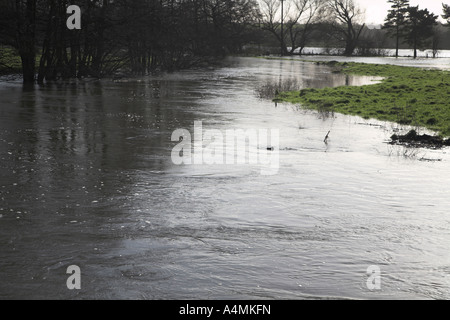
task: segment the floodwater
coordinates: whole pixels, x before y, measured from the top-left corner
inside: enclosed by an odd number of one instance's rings
[[[80,81],[24,88],[19,83],[7,82],[0,87],[0,299],[374,299],[450,299],[450,219],[448,189],[450,182],[449,150],[413,150],[385,143],[396,130],[407,130],[394,124],[346,116],[320,114],[287,104],[278,104],[258,98],[256,91],[264,83],[295,79],[300,87],[314,87],[369,84],[376,79],[335,75],[327,67],[299,61],[232,58],[221,67],[207,70],[194,70],[133,80]],[[195,121],[202,121],[203,130],[214,129],[222,133],[229,129],[253,130],[264,128],[279,133],[279,145],[271,153],[279,167],[270,174],[262,174],[262,163],[175,165],[170,154],[178,142],[171,142],[171,134],[179,128],[193,133]],[[66,269],[73,264],[80,267],[81,290],[68,290]],[[329,140],[324,144],[324,137],[329,132]],[[368,274],[368,269],[380,272]],[[268,147],[260,144],[259,151]]]
[[[305,47],[302,51],[303,55],[323,55],[327,53],[334,54],[338,54],[339,52],[343,52],[346,48],[341,48],[337,49],[333,48],[309,47]],[[420,58],[433,58],[433,50],[429,49],[424,50],[417,50],[417,56]],[[378,53],[382,54],[386,57],[395,57],[396,49],[375,49]],[[399,57],[407,57],[412,58],[414,54],[414,49],[399,49]],[[450,58],[450,50],[438,50],[436,53],[436,57],[441,58]],[[294,52],[298,53],[299,49]]]
[[[385,56],[363,57],[356,56],[350,57],[344,57],[337,55],[332,58],[334,60],[338,60],[371,63],[378,63],[382,64],[386,63],[390,64],[408,66],[418,66],[428,68],[450,69],[450,50],[439,50],[434,59],[432,50],[418,50],[417,53],[418,58],[413,59],[413,50],[407,49],[399,49],[399,58],[395,58],[395,49],[386,49],[382,51]],[[304,48],[304,54],[312,55],[308,59],[312,60],[316,59],[321,60],[330,60],[329,56],[324,55],[326,51],[322,48]],[[332,51],[331,54],[338,54]]]

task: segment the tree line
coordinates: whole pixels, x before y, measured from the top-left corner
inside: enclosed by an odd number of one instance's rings
[[[272,34],[281,48],[282,54],[302,53],[304,48],[320,39],[321,45],[329,46],[331,44],[342,47],[344,55],[353,55],[358,47],[363,51],[368,46],[368,42],[383,42],[370,37],[381,33],[374,31],[370,31],[364,22],[364,13],[353,0],[261,0],[262,28]],[[417,57],[417,49],[432,48],[435,53],[441,45],[442,31],[438,22],[438,16],[425,9],[421,9],[417,6],[411,6],[408,0],[386,0],[391,6],[382,27],[386,36],[395,39],[396,56],[398,57],[400,47],[405,44],[414,50],[414,57]],[[450,23],[450,6],[443,3],[443,13],[442,17]]]
[[[120,71],[135,74],[147,74],[156,70],[173,70],[190,67],[235,53],[240,53],[245,44],[260,45],[275,43],[282,55],[302,54],[305,47],[314,44],[344,48],[341,54],[369,53],[370,49],[383,44],[386,35],[395,40],[396,56],[401,45],[405,44],[414,49],[414,56],[418,56],[416,50],[428,47],[438,50],[442,40],[442,29],[437,26],[438,16],[417,6],[410,6],[409,0],[387,0],[391,5],[381,32],[370,31],[364,22],[364,13],[353,0],[39,0],[0,0],[0,44],[15,47],[21,58],[24,82],[38,82],[51,81],[60,78],[102,77]],[[71,5],[80,6],[82,13],[81,30],[69,30],[66,25],[67,15],[66,8]],[[450,6],[444,4],[442,17],[450,22]]]
[[[61,78],[83,77],[88,76],[101,77],[119,70],[126,70],[134,74],[144,74],[158,69],[169,70],[189,67],[196,63],[237,52],[249,39],[251,26],[255,25],[259,16],[258,3],[254,0],[71,0],[0,0],[0,44],[7,44],[17,49],[22,61],[24,82],[32,82],[36,80],[40,83]],[[66,10],[69,5],[78,5],[82,12],[81,30],[69,30],[66,25],[67,15]]]

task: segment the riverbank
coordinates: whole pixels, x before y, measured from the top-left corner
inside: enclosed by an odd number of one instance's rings
[[[300,91],[283,92],[278,95],[277,99],[320,111],[335,112],[351,115],[356,115],[368,119],[372,118],[383,121],[389,121],[416,127],[423,127],[435,131],[441,136],[450,136],[450,72],[441,70],[389,65],[378,65],[359,63],[330,61],[332,62],[315,62],[319,64],[325,64],[333,68],[332,72],[339,73],[380,77],[384,78],[377,83],[360,87],[354,86],[345,86],[333,88],[315,89],[304,89]]]

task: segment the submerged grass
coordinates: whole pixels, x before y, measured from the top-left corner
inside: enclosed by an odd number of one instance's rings
[[[298,103],[305,107],[320,110],[329,110],[343,114],[356,115],[368,119],[372,118],[384,121],[391,121],[401,124],[427,128],[436,131],[442,136],[450,136],[450,71],[388,65],[381,65],[358,63],[350,63],[328,62],[335,72],[341,72],[348,74],[383,77],[382,81],[375,84],[363,86],[346,86],[333,88],[315,89],[304,89],[300,91],[281,92],[277,98],[283,101],[297,104]]]
[[[288,79],[276,82],[268,81],[264,84],[256,88],[256,92],[259,98],[264,99],[276,99],[280,92],[284,92],[298,90],[300,87],[296,79]]]

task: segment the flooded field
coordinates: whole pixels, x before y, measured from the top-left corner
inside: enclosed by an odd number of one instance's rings
[[[300,61],[229,58],[221,68],[189,71],[137,79],[77,81],[27,88],[13,81],[0,83],[0,299],[309,299],[314,298],[386,299],[450,299],[450,220],[448,190],[450,183],[449,149],[438,150],[410,149],[386,143],[394,132],[404,130],[398,125],[336,114],[327,116],[292,105],[274,103],[258,96],[258,88],[269,82],[294,81],[299,88],[369,84],[376,79],[333,74],[328,67]],[[262,175],[259,164],[223,165],[175,165],[170,156],[176,143],[170,139],[176,129],[193,130],[195,121],[201,121],[205,130],[254,129],[268,128],[279,131],[278,166],[275,174]],[[72,264],[81,268],[81,290],[68,290],[66,269]],[[367,285],[370,266],[377,266],[380,273],[380,286],[371,291]],[[379,63],[390,63],[391,58],[379,59]],[[324,137],[329,132],[329,140],[324,144]]]

